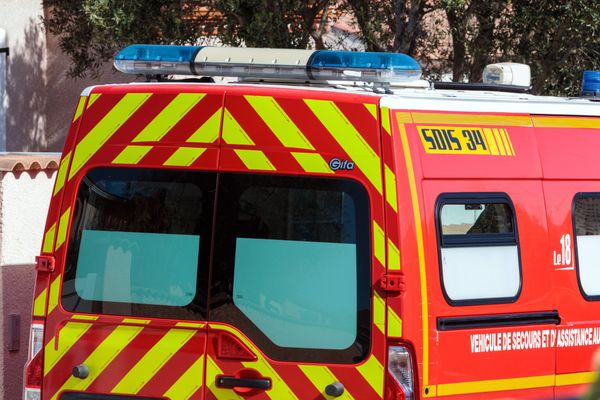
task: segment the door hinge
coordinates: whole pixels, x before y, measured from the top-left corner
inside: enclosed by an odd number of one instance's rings
[[[399,293],[404,291],[405,287],[404,282],[403,275],[397,273],[393,274],[387,274],[381,275],[380,284],[380,289],[387,292],[394,292]]]
[[[53,272],[55,269],[55,258],[52,256],[37,256],[35,260],[36,264],[35,269],[40,272]]]

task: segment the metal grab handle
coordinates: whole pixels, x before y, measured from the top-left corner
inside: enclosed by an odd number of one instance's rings
[[[237,378],[233,376],[216,376],[216,383],[217,387],[227,388],[244,387],[242,388],[258,389],[267,390],[271,388],[271,380],[264,378]]]

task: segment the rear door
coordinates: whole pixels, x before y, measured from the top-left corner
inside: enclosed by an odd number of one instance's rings
[[[221,89],[172,85],[158,89],[153,85],[134,87],[98,88],[89,96],[73,152],[65,156],[69,169],[59,174],[55,195],[65,193],[59,219],[46,234],[58,265],[51,277],[45,336],[43,399],[81,399],[80,393],[96,393],[102,399],[139,397],[202,400],[203,395],[204,354],[206,346],[206,302],[211,243],[222,95]]]
[[[337,96],[311,91],[246,88],[228,90],[224,110],[214,249],[209,296],[209,324],[206,363],[206,398],[228,399],[244,397],[250,399],[317,399],[336,392],[343,398],[382,398],[384,369],[384,299],[372,286],[384,271],[384,253],[373,247],[374,238],[383,238],[383,211],[380,151],[375,97],[352,95]]]

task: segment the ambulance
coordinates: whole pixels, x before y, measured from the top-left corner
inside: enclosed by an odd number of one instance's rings
[[[600,111],[598,74],[590,72],[584,84],[585,98],[558,98],[527,95],[527,69],[516,64],[495,64],[485,70],[486,83],[465,86],[422,81],[418,62],[403,54],[178,46],[133,45],[116,54],[115,65],[122,72],[147,75],[146,83],[93,86],[82,93],[67,137],[50,204],[41,253],[37,260],[29,359],[24,372],[24,400],[310,400],[325,399],[364,400],[578,398],[596,378],[590,359],[600,344]],[[221,76],[236,78],[213,82]]]

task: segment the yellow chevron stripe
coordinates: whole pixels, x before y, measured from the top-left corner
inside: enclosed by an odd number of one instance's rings
[[[246,95],[245,98],[261,118],[285,147],[292,148],[296,148],[314,150],[313,146],[276,101],[273,97],[267,96],[258,96]]]
[[[119,155],[112,161],[113,164],[134,165],[138,163],[152,148],[152,146],[129,145],[123,149]]]
[[[304,170],[305,172],[314,173],[323,173],[332,174],[334,173],[329,166],[329,165],[323,158],[320,154],[316,153],[292,152],[292,155]]]
[[[68,180],[70,180],[104,144],[131,116],[151,95],[150,93],[129,93],[124,96],[102,119],[77,145],[74,152]]]
[[[250,145],[254,145],[253,141],[239,124],[233,117],[229,111],[230,110],[225,109],[223,119],[223,129],[222,136],[225,143],[229,144]]]
[[[214,143],[218,138],[220,129],[222,108],[219,108],[212,116],[189,137],[185,142],[192,143]]]
[[[63,187],[66,180],[67,172],[71,157],[71,152],[68,152],[63,158],[60,163],[59,169],[57,174],[56,179],[53,195],[56,195]]]
[[[276,169],[270,161],[262,151],[258,150],[238,149],[234,149],[235,152],[248,169],[253,170],[275,171]]]
[[[84,391],[90,386],[115,358],[143,329],[143,327],[125,326],[117,326],[108,336],[82,363],[89,367],[89,375],[86,379],[81,379],[70,376],[58,391],[54,395],[51,400],[55,400],[62,391],[69,390]],[[63,339],[61,335],[59,345]]]
[[[473,114],[449,114],[412,112],[412,123],[441,124],[495,125],[502,126],[522,126],[527,127],[532,126],[532,119],[528,116],[508,116],[488,114],[475,115]]]
[[[196,333],[194,330],[176,329],[170,329],[136,364],[121,380],[110,392],[114,393],[135,394],[153,377],[155,373],[185,345]]]
[[[187,400],[197,391],[202,387],[202,379],[204,367],[204,356],[200,356],[200,358],[193,363],[180,377],[162,396],[175,400]]]
[[[300,365],[298,366],[315,387],[320,391],[324,398],[329,399],[353,400],[354,398],[346,388],[340,397],[332,397],[325,394],[324,389],[330,384],[340,380],[334,375],[330,369],[324,366],[314,365]]]
[[[200,148],[180,147],[165,161],[163,165],[168,166],[189,166],[193,164],[207,149]]]
[[[381,124],[385,131],[388,135],[391,135],[390,114],[390,109],[386,107],[382,107],[381,110]]]
[[[428,300],[424,248],[424,243],[420,207],[415,174],[406,129],[404,123],[410,116],[398,114],[398,128],[405,160],[413,213],[417,243],[417,248],[419,267],[420,284],[421,306],[422,332],[422,349],[423,355],[422,359],[423,377],[423,390],[428,389],[429,383],[429,325]]]
[[[207,355],[206,358],[206,385],[207,387],[217,399],[224,400],[243,400],[244,398],[236,394],[233,390],[229,389],[223,389],[216,386],[216,377],[223,374],[223,372],[216,363],[211,357]]]
[[[47,290],[46,288],[35,298],[33,308],[33,315],[36,316],[45,316],[46,314],[46,310]]]
[[[385,188],[386,194],[386,199],[387,203],[391,206],[394,211],[397,212],[397,193],[396,178],[394,172],[385,164],[384,173],[385,180],[386,190]]]
[[[389,271],[397,271],[401,269],[400,259],[400,255],[399,250],[393,242],[388,238],[387,242],[388,256],[388,262],[387,266]]]
[[[298,400],[296,395],[267,361],[260,357],[257,361],[251,362],[243,362],[244,367],[256,369],[263,376],[270,377],[272,381],[272,388],[265,393],[272,399],[275,400],[283,399],[294,400]]]
[[[84,109],[85,101],[88,99],[84,96],[81,96],[79,99],[76,109],[75,113],[72,120],[73,122],[77,120],[82,114]]]
[[[506,150],[504,146],[504,143],[500,134],[499,130],[493,127],[492,131],[495,139],[496,144],[497,144],[500,155],[504,156],[507,154]]]
[[[375,104],[363,104],[363,105],[369,112],[376,121],[377,119],[377,105]]]
[[[499,153],[498,147],[496,144],[492,130],[489,128],[483,128],[483,132],[485,136],[488,147],[489,148],[492,155],[498,155]]]
[[[504,135],[507,141],[508,145],[510,149],[511,155],[514,156],[516,155],[513,145],[507,130],[506,129],[502,129]]]
[[[97,93],[93,93],[91,94],[90,94],[86,109],[88,108],[100,98],[101,94]]]
[[[596,117],[580,117],[574,118],[562,117],[540,116],[532,116],[533,126],[540,128],[579,128],[600,129],[600,118]]]
[[[381,332],[385,334],[385,311],[386,309],[385,302],[378,292],[374,290],[373,305],[373,321],[376,326]]]
[[[373,245],[374,253],[376,258],[381,264],[384,268],[386,264],[385,261],[385,234],[382,228],[373,220]]]
[[[60,330],[49,342],[44,349],[44,376],[48,376],[47,375],[66,353],[87,331],[92,325],[92,323],[76,322],[67,322]]]
[[[356,367],[356,368],[364,378],[370,385],[379,396],[379,398],[383,398],[384,371],[383,367],[380,363],[375,356],[371,355],[364,363]]]
[[[140,142],[153,142],[160,141],[192,108],[207,95],[203,93],[179,93],[133,140],[131,141],[135,143]]]
[[[395,311],[391,307],[387,306],[387,313],[388,319],[387,317],[388,329],[388,336],[393,337],[402,337],[402,321]]]
[[[304,101],[315,115],[326,128],[338,143],[356,164],[379,193],[382,193],[381,161],[378,155],[369,145],[362,136],[344,115],[333,101],[325,100],[317,100],[305,99]]]
[[[67,232],[69,224],[71,208],[68,208],[61,216],[59,221],[57,238],[56,239],[56,243],[55,252],[59,249],[66,240]]]
[[[42,248],[42,252],[45,253],[52,253],[54,249],[54,242],[56,230],[56,223],[54,223],[48,230],[45,235],[44,238]]]
[[[48,303],[48,309],[47,313],[50,314],[57,306],[59,302],[59,296],[61,280],[61,275],[59,274],[52,282],[50,286],[49,296]]]
[[[71,316],[71,319],[75,320],[94,321],[99,319],[99,316],[90,315],[80,314],[75,314]]]
[[[204,327],[206,325],[202,323],[183,322],[177,322],[176,325],[178,327],[192,328],[199,329]]]
[[[129,318],[124,318],[122,322],[122,323],[127,324],[133,324],[146,325],[150,323],[152,321],[150,320],[145,319]]]

